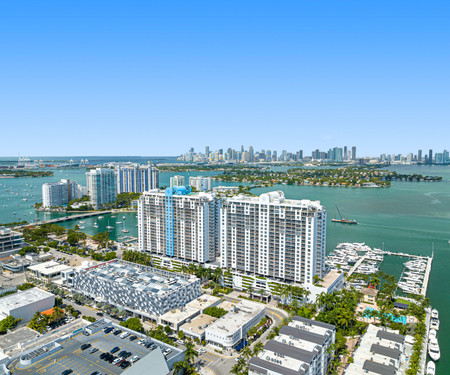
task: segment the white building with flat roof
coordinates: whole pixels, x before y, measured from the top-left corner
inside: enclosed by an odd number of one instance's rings
[[[117,175],[114,169],[110,169],[100,168],[96,168],[91,170],[86,173],[87,189],[89,195],[94,209],[98,209],[107,204],[115,201],[117,197]]]
[[[305,318],[294,316],[292,321],[288,325],[281,327],[279,335],[274,340],[270,340],[265,344],[264,349],[258,356],[250,359],[249,370],[249,375],[259,375],[263,374],[280,375],[326,375],[328,371],[328,366],[333,356],[330,347],[335,343],[335,326]]]
[[[3,259],[10,255],[18,252],[24,245],[23,237],[21,233],[12,230],[4,227],[0,227],[0,255]]]
[[[185,177],[181,175],[176,175],[172,177],[170,177],[170,187],[180,187],[185,186]]]
[[[242,300],[236,305],[226,314],[206,328],[205,333],[205,339],[210,344],[227,349],[233,349],[244,339],[249,329],[257,324],[265,315],[265,309],[264,305],[258,303]]]
[[[23,291],[19,291],[16,293],[0,298],[0,320],[5,318],[8,316],[12,316],[17,319],[21,319],[25,322],[29,321],[37,311],[44,311],[54,307],[55,301],[55,295],[36,287]]]
[[[35,277],[42,280],[47,281],[51,281],[60,278],[62,272],[68,271],[73,269],[69,266],[59,263],[55,261],[49,261],[41,263],[28,267],[28,271]]]

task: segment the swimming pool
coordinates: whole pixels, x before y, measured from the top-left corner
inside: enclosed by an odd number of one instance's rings
[[[399,316],[398,318],[394,318],[394,315],[390,313],[386,314],[386,316],[394,322],[399,323],[406,325],[407,323],[407,318],[404,316]],[[369,317],[365,314],[367,314],[367,312],[371,312],[375,310],[376,311],[375,309],[367,307],[364,311],[363,316],[365,317]]]

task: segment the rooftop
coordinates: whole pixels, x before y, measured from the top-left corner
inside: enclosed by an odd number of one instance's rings
[[[265,308],[259,304],[253,302],[247,301],[240,301],[233,309],[209,326],[208,328],[216,332],[221,333],[227,336],[235,332],[243,326],[247,322],[264,310]]]
[[[324,287],[324,288],[328,288],[342,275],[342,271],[330,270],[325,276],[321,282],[320,281],[320,285]]]
[[[38,264],[37,264],[28,268],[28,270],[38,272],[41,274],[46,275],[50,275],[71,269],[72,268],[66,265],[62,264],[61,264],[55,261],[50,261]]]
[[[195,276],[186,276],[172,272],[164,271],[149,267],[138,265],[123,261],[115,260],[113,261],[104,263],[85,269],[77,270],[77,273],[102,280],[105,282],[120,284],[126,287],[139,291],[162,296],[179,288],[187,285],[198,280]]]
[[[192,319],[191,323],[186,323],[181,326],[181,330],[184,330],[189,331],[196,334],[202,334],[208,326],[215,322],[215,321],[219,319],[205,314],[201,314]]]
[[[368,295],[376,297],[379,291],[377,289],[371,288],[367,288],[363,287],[365,288],[361,288],[361,293],[365,295]]]
[[[37,287],[22,291],[0,298],[0,312],[8,312],[14,309],[21,307],[26,306],[35,302],[54,295]]]
[[[323,208],[319,201],[313,201],[305,199],[301,200],[286,199],[283,191],[273,191],[266,193],[262,194],[258,197],[253,197],[242,194],[235,196],[227,198],[227,201],[231,202],[234,201],[247,202],[267,204],[274,204],[288,206],[299,206],[303,208],[312,209],[322,210]]]

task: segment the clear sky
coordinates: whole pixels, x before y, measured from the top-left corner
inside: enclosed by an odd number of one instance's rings
[[[212,149],[253,145],[255,149],[292,150],[304,149],[307,155],[313,149],[357,145],[359,155],[415,152],[417,148],[441,150],[450,146],[450,1],[293,0],[287,1],[216,0],[76,1],[15,0],[0,2],[0,156],[125,155],[179,155],[192,147],[203,151],[206,144]]]

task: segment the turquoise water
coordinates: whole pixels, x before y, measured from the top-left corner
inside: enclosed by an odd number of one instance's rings
[[[381,189],[366,189],[279,185],[274,187],[253,189],[255,194],[277,189],[283,190],[288,198],[320,200],[327,209],[328,214],[327,237],[327,251],[331,250],[340,242],[364,242],[373,247],[384,248],[392,251],[426,255],[431,255],[434,243],[434,258],[427,296],[435,307],[441,311],[441,328],[439,332],[439,340],[442,353],[450,352],[450,325],[445,313],[450,307],[450,293],[445,289],[449,281],[450,257],[450,167],[438,166],[400,166],[389,168],[406,173],[418,173],[426,175],[439,175],[445,179],[441,182],[393,182],[391,188]],[[14,221],[19,217],[30,222],[34,217],[33,204],[41,200],[41,184],[50,181],[58,181],[62,178],[71,178],[85,185],[85,170],[65,170],[55,172],[54,177],[38,178],[0,179],[0,223]],[[88,234],[95,234],[100,230],[105,231],[109,220],[111,225],[116,227],[111,234],[112,239],[123,237],[122,224],[115,224],[114,219],[106,215],[102,222],[98,221],[99,229],[93,228],[94,219],[86,219],[85,230]],[[386,256],[380,269],[397,277],[400,276],[405,258]],[[351,226],[331,222],[332,218],[337,215],[336,204],[344,215],[357,220],[360,224]],[[169,186],[169,178],[176,174],[193,175],[212,175],[216,172],[202,173],[160,173],[160,186]],[[437,374],[450,374],[450,356],[443,355],[437,366]],[[131,235],[136,236],[137,232],[135,213],[126,213],[125,224]],[[39,213],[38,218],[59,216],[55,213],[48,214]],[[221,182],[214,182],[214,186],[234,184]],[[73,227],[75,222],[67,222],[64,226]],[[30,199],[26,202],[22,201],[23,196]],[[14,192],[6,191],[7,187]],[[16,216],[11,212],[16,210]]]
[[[390,313],[389,313],[384,316],[386,316],[392,320],[392,321],[397,323],[406,324],[407,320],[408,319],[404,316],[401,316],[397,318],[394,318],[394,315]],[[364,311],[364,315],[366,318],[368,314],[366,313],[374,311],[377,311],[375,309],[367,307]]]

